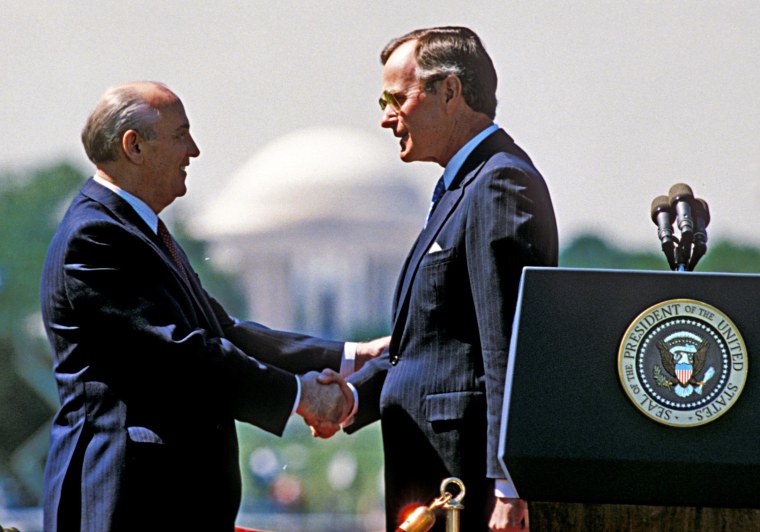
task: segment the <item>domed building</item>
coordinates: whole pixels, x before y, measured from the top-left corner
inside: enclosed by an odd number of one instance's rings
[[[365,332],[389,332],[393,290],[404,259],[423,224],[429,204],[429,197],[440,170],[432,165],[409,165],[402,163],[383,137],[351,128],[323,127],[296,131],[265,145],[233,176],[193,222],[191,227],[196,235],[208,241],[214,264],[236,274],[245,287],[248,307],[245,317],[273,327],[338,338]]]

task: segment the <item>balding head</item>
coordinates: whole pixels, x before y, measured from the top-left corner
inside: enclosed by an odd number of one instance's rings
[[[144,139],[152,139],[156,137],[156,125],[160,116],[161,109],[180,100],[168,87],[160,83],[148,81],[139,81],[112,87],[105,92],[88,118],[82,132],[82,141],[86,152],[90,160],[97,165],[109,162],[116,161],[123,136],[129,130],[137,131]]]

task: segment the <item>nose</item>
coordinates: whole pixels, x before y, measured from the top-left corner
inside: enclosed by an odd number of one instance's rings
[[[188,156],[194,158],[199,156],[200,155],[200,151],[194,139],[191,135],[188,135],[189,141],[188,152]]]
[[[387,105],[385,109],[381,112],[383,113],[380,122],[381,127],[386,128],[394,128],[398,118],[398,112],[393,109],[391,105]]]

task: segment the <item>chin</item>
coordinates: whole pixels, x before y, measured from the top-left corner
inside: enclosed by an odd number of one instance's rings
[[[401,152],[400,152],[399,156],[402,161],[405,162],[412,162],[418,160],[413,153],[409,150],[405,150]]]

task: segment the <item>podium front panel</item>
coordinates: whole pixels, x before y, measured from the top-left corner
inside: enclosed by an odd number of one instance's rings
[[[697,273],[527,268],[523,275],[510,356],[500,453],[504,464],[522,498],[537,501],[760,508],[760,386],[757,379],[760,349],[760,276]],[[646,400],[637,405],[620,380],[618,359],[621,343],[635,320],[650,308],[670,300],[699,301],[720,310],[728,317],[744,339],[746,371],[742,391],[728,409],[716,404],[714,415],[707,409],[692,418],[696,426],[675,426],[653,420],[641,410],[649,407]],[[666,409],[661,415],[674,418]]]

